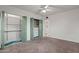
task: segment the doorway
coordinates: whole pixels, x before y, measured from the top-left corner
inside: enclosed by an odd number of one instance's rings
[[[34,38],[39,37],[39,20],[35,19],[34,18],[34,22],[33,31],[33,36]]]
[[[31,31],[31,39],[40,38],[43,36],[43,21],[38,19],[31,18],[31,29],[30,27]]]

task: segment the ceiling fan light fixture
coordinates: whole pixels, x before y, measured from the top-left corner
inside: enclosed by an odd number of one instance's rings
[[[46,10],[43,10],[40,12],[45,13],[46,13]]]

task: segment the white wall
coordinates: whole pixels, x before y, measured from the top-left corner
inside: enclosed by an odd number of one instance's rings
[[[70,41],[77,42],[79,43],[79,9],[76,9],[69,11],[57,14],[49,16],[48,22],[49,20],[48,24],[49,28],[48,29],[48,33],[49,37],[57,38]]]

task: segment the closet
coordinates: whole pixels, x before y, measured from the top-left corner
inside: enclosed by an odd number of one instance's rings
[[[35,19],[34,20],[33,32],[33,37],[39,37],[39,20]]]
[[[31,29],[30,27],[31,31],[31,39],[40,38],[43,36],[43,20],[42,20],[31,18],[31,27],[30,25]]]

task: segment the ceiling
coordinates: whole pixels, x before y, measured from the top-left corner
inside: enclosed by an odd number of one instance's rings
[[[10,6],[21,9],[26,11],[27,9],[27,11],[35,13],[41,15],[48,16],[46,15],[51,15],[62,12],[69,11],[70,10],[79,8],[79,5],[49,5],[48,9],[50,9],[50,11],[48,11],[45,13],[41,13],[40,10],[46,5],[10,5]]]

